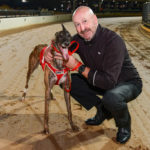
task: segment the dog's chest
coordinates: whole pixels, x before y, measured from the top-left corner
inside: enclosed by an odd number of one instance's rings
[[[45,67],[48,67],[52,73],[50,74],[49,79],[50,77],[50,82],[54,83],[58,85],[64,83],[65,83],[66,79],[67,81],[68,72],[68,68],[62,68],[62,70],[60,70],[56,68],[49,63],[45,61],[44,56],[44,52],[47,47],[44,47],[40,54],[40,63],[42,67],[43,70],[45,70]],[[60,63],[62,63],[61,61]]]
[[[61,84],[66,82],[67,78],[67,73],[64,74],[64,75],[60,77],[58,84]],[[58,78],[57,77],[57,79],[58,79]]]
[[[59,70],[61,71],[56,71],[54,74],[53,70],[50,76],[50,80],[51,78],[50,82],[53,82],[58,85],[66,82],[67,78],[67,72],[64,72],[64,70]]]

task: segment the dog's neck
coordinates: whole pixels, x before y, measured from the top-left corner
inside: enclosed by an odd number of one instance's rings
[[[63,60],[57,59],[54,58],[54,56],[58,55],[58,51],[57,53],[52,47],[51,53],[52,53],[53,60],[52,64],[54,68],[55,67],[57,69],[62,70],[64,68],[63,64]],[[55,46],[57,50],[59,50],[58,46],[56,44],[53,46]]]

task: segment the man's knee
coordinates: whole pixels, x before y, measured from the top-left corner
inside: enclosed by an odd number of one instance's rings
[[[105,108],[111,112],[117,111],[118,109],[118,111],[126,108],[127,106],[127,105],[124,99],[124,96],[120,94],[120,93],[115,90],[110,90],[106,92],[103,97],[102,102]]]
[[[73,73],[72,75],[71,73],[71,80],[72,80],[71,84],[72,88],[78,89],[87,84],[84,78],[78,74],[77,73]]]

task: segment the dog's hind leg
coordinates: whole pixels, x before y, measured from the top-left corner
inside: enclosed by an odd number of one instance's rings
[[[69,88],[69,84],[67,79],[67,83],[63,83],[62,85],[64,90],[64,95],[67,109],[68,113],[68,119],[70,123],[72,130],[76,132],[77,131],[79,131],[79,127],[74,124],[72,120],[72,115],[71,106],[70,97],[70,93],[65,90],[65,88]]]
[[[39,57],[38,57],[34,55],[35,49],[30,55],[29,57],[28,68],[26,79],[26,83],[25,88],[22,95],[22,100],[26,99],[25,98],[28,87],[28,83],[31,76],[31,75],[38,66],[40,63]]]

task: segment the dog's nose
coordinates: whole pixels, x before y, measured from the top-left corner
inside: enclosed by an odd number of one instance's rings
[[[63,43],[66,45],[64,46],[69,46],[70,43],[68,42]]]

